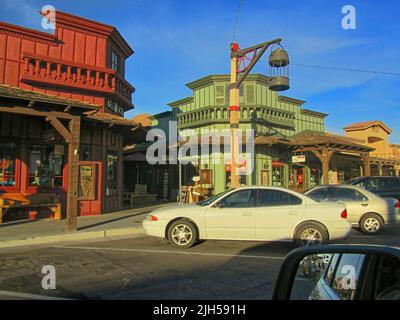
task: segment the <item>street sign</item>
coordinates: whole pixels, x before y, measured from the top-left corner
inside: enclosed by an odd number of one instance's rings
[[[306,159],[305,155],[294,155],[296,156],[292,156],[292,163],[303,163],[307,160]]]

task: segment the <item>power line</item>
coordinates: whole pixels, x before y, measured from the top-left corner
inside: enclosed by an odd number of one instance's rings
[[[400,73],[389,72],[379,71],[368,70],[358,69],[343,68],[326,66],[315,65],[301,64],[292,64],[292,65],[301,67],[322,69],[339,71],[352,72],[367,73],[372,74],[376,74],[394,76],[400,76]]]
[[[238,23],[240,12],[241,7],[242,3],[243,0],[239,0],[238,8],[237,13],[236,20],[234,26],[234,30],[233,35],[232,42],[236,42],[235,41],[237,30]]]

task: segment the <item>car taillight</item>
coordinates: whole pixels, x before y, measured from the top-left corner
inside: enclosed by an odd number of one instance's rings
[[[400,208],[400,202],[399,200],[396,204],[395,202],[394,208]]]
[[[347,219],[347,211],[348,210],[344,209],[341,214],[340,216],[342,217],[340,218]]]

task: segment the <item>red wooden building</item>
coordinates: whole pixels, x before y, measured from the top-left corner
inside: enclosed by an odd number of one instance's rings
[[[134,122],[123,117],[124,112],[133,108],[131,97],[135,89],[125,79],[125,61],[134,51],[114,27],[58,11],[56,11],[55,33],[51,34],[0,22],[0,196],[4,199],[18,193],[21,198],[40,193],[47,195],[54,192],[61,200],[63,212],[74,226],[76,215],[91,215],[121,209],[123,205],[123,175],[122,150],[124,145],[134,143],[143,138],[140,127]],[[13,216],[12,210],[8,210],[7,217]]]

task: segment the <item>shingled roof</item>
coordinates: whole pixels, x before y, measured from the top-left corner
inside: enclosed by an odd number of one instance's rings
[[[374,121],[370,121],[355,123],[351,124],[343,128],[346,131],[350,131],[361,130],[366,129],[373,126],[380,126],[386,131],[390,134],[392,131],[386,124],[381,121],[377,120],[372,120]]]
[[[290,144],[293,146],[306,146],[325,145],[335,146],[354,149],[358,149],[364,151],[372,151],[375,149],[368,146],[364,145],[360,143],[356,143],[353,139],[348,139],[347,137],[333,134],[320,132],[310,131],[306,130],[295,135],[290,138]]]
[[[26,100],[44,103],[50,103],[54,105],[58,105],[76,107],[80,108],[96,110],[102,107],[101,106],[78,100],[70,99],[58,96],[19,88],[3,84],[0,84],[0,96],[5,98]]]

